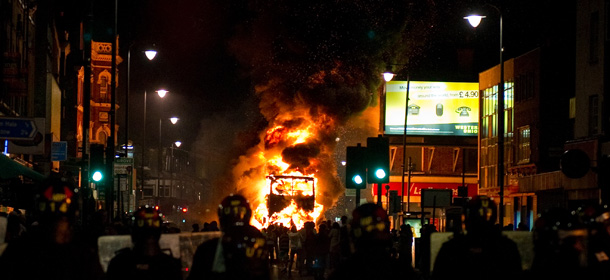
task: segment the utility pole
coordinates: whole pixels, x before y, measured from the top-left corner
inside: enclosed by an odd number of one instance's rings
[[[87,219],[93,214],[95,207],[90,207],[91,204],[96,204],[93,200],[91,187],[89,179],[89,136],[90,110],[91,88],[91,46],[92,34],[93,12],[93,1],[89,0],[86,10],[84,11],[85,15],[83,25],[82,52],[83,57],[82,58],[84,71],[83,92],[83,123],[82,130],[81,163],[81,186],[83,190],[83,193],[79,200],[79,205],[82,211],[81,222],[85,225]]]

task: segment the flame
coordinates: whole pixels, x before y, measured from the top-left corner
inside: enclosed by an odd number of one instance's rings
[[[264,136],[265,150],[259,153],[258,157],[266,161],[267,178],[265,186],[260,189],[257,201],[261,201],[254,211],[252,225],[260,229],[267,227],[272,224],[282,224],[287,227],[295,226],[299,229],[303,227],[304,223],[310,221],[316,221],[325,207],[315,201],[318,181],[314,174],[305,174],[303,170],[293,167],[289,163],[285,162],[281,154],[281,149],[274,149],[278,147],[291,147],[295,145],[305,143],[312,138],[315,132],[315,127],[311,124],[305,127],[293,128],[279,125],[268,130]]]

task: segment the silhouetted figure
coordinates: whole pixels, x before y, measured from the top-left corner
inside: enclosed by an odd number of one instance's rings
[[[289,260],[290,240],[288,234],[288,228],[284,227],[283,225],[279,225],[277,228],[278,241],[279,255],[278,253],[280,264],[280,268],[281,267],[283,272],[288,272],[286,271],[290,268],[288,266]]]
[[[576,216],[566,209],[560,208],[552,208],[543,212],[535,222],[533,230],[534,244],[534,259],[532,265],[530,278],[533,279],[543,277],[551,279],[568,279],[576,277],[582,280],[587,275],[585,270],[586,264],[582,262],[586,258],[585,247],[585,238],[586,229]]]
[[[349,233],[350,231],[348,221],[348,217],[346,216],[342,216],[341,218],[340,237],[340,252],[341,256],[340,259],[340,263],[343,262],[348,259],[352,252],[351,243]]]
[[[329,264],[331,269],[337,268],[338,264],[339,266],[341,253],[340,248],[340,240],[341,234],[340,225],[336,222],[334,222],[331,229],[329,234],[330,244],[329,257],[330,259]]]
[[[75,229],[77,195],[74,191],[75,187],[70,181],[63,178],[52,177],[42,182],[38,187],[34,210],[37,221],[37,225],[34,230],[30,230],[27,236],[11,241],[0,258],[0,278],[4,280],[23,279],[60,279],[64,280],[79,279],[102,279],[103,271],[94,248],[85,243]]]
[[[192,225],[192,232],[200,232],[200,229],[199,224],[196,223]]]
[[[269,262],[265,239],[261,232],[250,224],[252,212],[248,202],[242,195],[230,195],[222,200],[218,209],[218,213],[222,234],[221,238],[215,238],[202,243],[197,249],[193,259],[193,264],[189,275],[187,279],[191,280],[198,279],[237,279],[241,280],[258,279],[270,279]]]
[[[412,266],[412,253],[413,235],[413,231],[412,227],[408,224],[401,226],[400,230],[399,241],[399,260],[402,265],[407,265]]]
[[[329,280],[340,279],[362,280],[379,279],[414,279],[415,275],[411,267],[404,267],[400,265],[397,259],[391,258],[390,253],[390,249],[392,245],[390,231],[390,223],[386,211],[381,207],[373,203],[369,203],[360,206],[353,211],[353,218],[351,224],[351,234],[355,249],[354,254],[344,263],[331,273]]]
[[[269,257],[271,261],[271,263],[275,263],[277,259],[278,253],[279,255],[278,248],[278,238],[275,225],[271,224],[267,229],[265,235],[266,245],[268,248],[267,250],[269,254]]]
[[[430,265],[430,258],[431,234],[438,232],[434,224],[424,224],[420,230],[421,235],[419,245],[420,245],[418,267],[425,277],[429,277]]]
[[[301,266],[303,256],[302,251],[302,239],[301,234],[297,231],[296,226],[293,225],[288,233],[290,245],[290,252],[288,268],[288,275],[291,275],[292,268],[292,264],[296,262],[296,269],[301,273],[302,264]]]
[[[327,264],[329,251],[330,247],[330,239],[328,235],[328,231],[326,227],[326,223],[322,223],[319,227],[319,231],[315,237],[314,253],[313,271],[314,279],[323,279]]]
[[[519,279],[522,274],[520,255],[516,245],[513,241],[502,235],[500,231],[495,228],[494,223],[496,219],[496,206],[492,199],[485,196],[477,196],[467,203],[465,217],[466,234],[455,234],[453,238],[443,244],[437,256],[432,274],[432,279]]]
[[[210,221],[209,227],[209,231],[220,231],[220,229],[218,227],[218,223],[216,221],[212,221],[211,223]]]
[[[107,271],[107,278],[112,280],[117,279],[131,280],[136,279],[153,279],[182,280],[181,261],[164,253],[159,246],[159,241],[162,231],[162,214],[153,208],[142,208],[134,213],[131,236],[133,247],[121,250],[117,254],[110,262]]]
[[[305,272],[309,275],[313,274],[313,264],[315,260],[316,247],[316,243],[315,222],[304,222],[304,247],[305,263],[304,261],[305,268]]]

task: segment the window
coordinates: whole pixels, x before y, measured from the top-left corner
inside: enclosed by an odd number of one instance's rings
[[[151,185],[146,185],[142,190],[142,196],[145,197],[152,197],[153,195],[153,186]]]
[[[518,135],[517,162],[518,164],[529,163],[531,154],[531,146],[530,127],[528,126],[518,128]]]
[[[595,135],[599,133],[599,128],[598,124],[599,120],[599,96],[597,95],[592,95],[590,96],[589,97],[589,118],[588,122],[589,128],[589,135]]]
[[[162,197],[170,197],[171,191],[170,187],[168,186],[161,185],[159,189],[159,196]]]
[[[100,100],[101,102],[105,102],[107,100],[108,90],[108,80],[106,76],[101,76],[100,79]]]

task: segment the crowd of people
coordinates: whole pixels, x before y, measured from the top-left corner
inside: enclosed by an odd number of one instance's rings
[[[163,251],[159,244],[161,234],[170,232],[164,225],[161,213],[153,208],[144,207],[135,212],[128,227],[114,227],[115,233],[104,232],[93,224],[87,228],[77,226],[76,193],[70,183],[57,178],[44,182],[36,199],[35,222],[27,226],[24,216],[17,211],[5,216],[8,222],[4,246],[0,246],[0,274],[2,279],[159,279],[252,279],[291,278],[294,274],[315,279],[447,279],[538,279],[542,277],[610,279],[610,209],[604,206],[583,207],[570,211],[563,209],[548,209],[538,217],[532,229],[533,245],[533,262],[528,266],[524,266],[517,244],[502,233],[502,229],[497,223],[496,206],[492,199],[482,196],[473,197],[464,208],[464,231],[457,231],[439,250],[432,266],[430,260],[430,239],[436,230],[433,225],[424,225],[419,233],[419,250],[413,250],[414,230],[407,224],[391,230],[387,212],[381,206],[370,203],[355,207],[350,219],[345,215],[338,221],[306,222],[300,230],[294,225],[275,224],[261,230],[250,225],[252,211],[248,202],[242,195],[229,195],[218,206],[218,222],[205,223],[200,231],[198,224],[193,224],[193,232],[221,231],[221,234],[200,244],[193,255],[191,268],[183,269],[184,263]],[[101,234],[130,234],[132,246],[116,252],[105,272],[101,267],[95,241]],[[102,211],[92,219],[104,220]],[[414,261],[412,251],[419,251]]]

